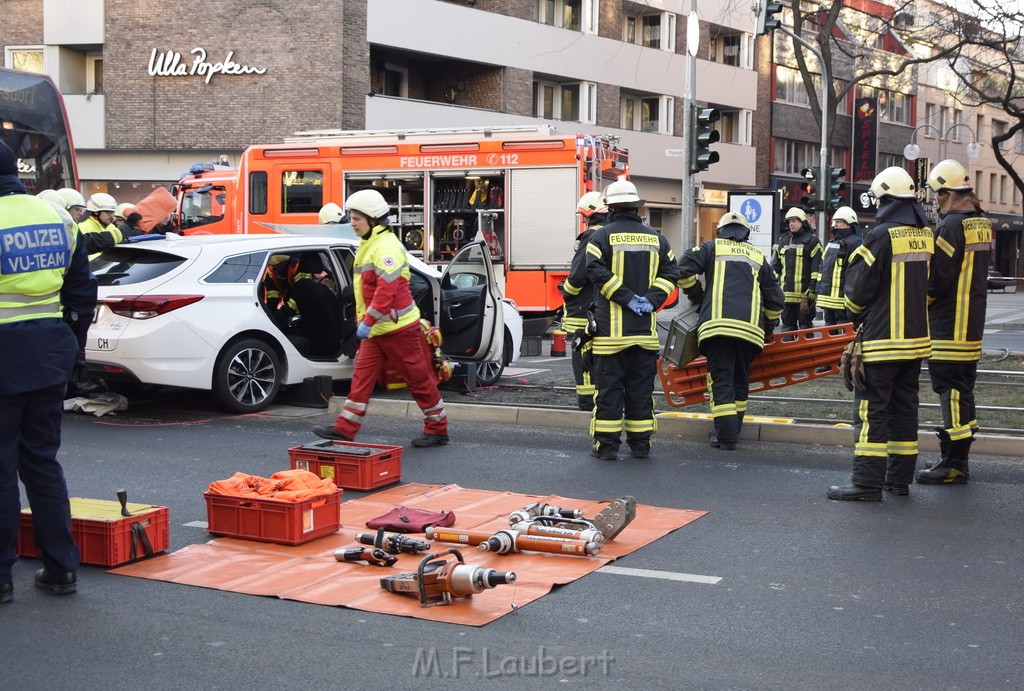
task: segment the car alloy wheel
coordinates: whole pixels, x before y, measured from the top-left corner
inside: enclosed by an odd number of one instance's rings
[[[256,412],[262,410],[271,404],[281,387],[282,370],[279,358],[272,348],[262,341],[254,339],[245,339],[226,348],[219,357],[214,377],[214,391],[224,406],[234,412]]]

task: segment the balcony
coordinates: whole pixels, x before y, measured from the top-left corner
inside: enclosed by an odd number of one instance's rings
[[[72,140],[76,149],[105,149],[105,98],[101,93],[91,95],[64,95],[64,101],[71,127]]]

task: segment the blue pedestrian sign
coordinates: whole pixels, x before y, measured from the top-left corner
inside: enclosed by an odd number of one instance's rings
[[[744,200],[741,206],[741,213],[751,225],[755,224],[761,217],[762,213],[762,207],[758,200],[749,198]]]
[[[737,189],[728,191],[728,210],[739,213],[747,220],[751,227],[749,241],[760,249],[766,256],[770,256],[773,243],[778,234],[778,221],[781,202],[779,190],[763,189]]]

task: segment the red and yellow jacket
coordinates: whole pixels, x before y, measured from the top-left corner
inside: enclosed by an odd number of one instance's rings
[[[354,287],[358,319],[372,327],[370,335],[374,337],[393,332],[419,322],[420,313],[413,300],[409,280],[411,275],[405,248],[388,226],[377,225],[362,240],[357,250],[353,267]]]

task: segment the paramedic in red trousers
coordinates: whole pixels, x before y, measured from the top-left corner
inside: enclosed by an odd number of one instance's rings
[[[593,335],[593,372],[597,389],[591,425],[592,455],[603,460],[616,460],[623,429],[633,458],[648,458],[652,435],[656,430],[653,407],[653,392],[659,347],[655,310],[661,307],[673,290],[678,274],[678,267],[668,242],[662,235],[643,223],[637,212],[644,205],[633,183],[621,179],[605,189],[605,200],[609,208],[608,222],[593,233],[587,246],[588,274],[596,289],[595,303],[596,331]]]
[[[937,430],[940,442],[940,460],[917,472],[915,479],[922,484],[964,485],[969,479],[968,453],[979,424],[976,419],[974,391],[978,362],[981,355],[987,299],[987,273],[992,237],[992,223],[986,218],[963,165],[954,160],[943,160],[930,171],[927,183],[936,193],[940,218],[935,235],[935,253],[932,260],[929,290],[929,313],[932,350],[928,365],[932,388],[939,397],[944,425]]]
[[[822,261],[821,277],[817,285],[817,305],[822,307],[825,325],[833,325],[850,321],[845,309],[844,285],[849,258],[861,243],[861,232],[856,213],[851,207],[843,206],[835,211],[832,218],[832,237],[825,249]]]
[[[933,231],[926,226],[926,212],[916,197],[915,185],[909,173],[898,167],[889,167],[877,174],[870,188],[878,206],[875,225],[850,259],[845,289],[846,305],[857,331],[857,340],[863,348],[864,390],[855,387],[854,466],[850,485],[829,487],[827,498],[841,500],[881,501],[883,489],[898,495],[907,495],[913,478],[918,452],[919,382],[922,360],[931,354],[927,305],[929,272],[934,246]]]
[[[424,337],[420,321],[420,313],[414,302],[409,285],[410,271],[404,246],[386,222],[390,206],[377,190],[362,190],[352,194],[345,202],[352,226],[361,239],[355,258],[353,269],[358,324],[357,335],[361,342],[357,355],[349,394],[333,426],[315,426],[312,431],[320,437],[338,440],[353,440],[360,428],[371,394],[385,366],[385,361],[399,373],[425,417],[423,433],[411,442],[416,447],[439,446],[449,442],[445,409],[432,372],[433,365],[424,358],[421,341]]]
[[[80,552],[72,538],[69,497],[62,469],[56,458],[61,442],[62,403],[81,344],[65,320],[89,320],[96,305],[97,286],[89,271],[86,250],[73,219],[60,206],[27,194],[17,176],[17,158],[7,144],[0,140],[0,361],[3,373],[0,377],[0,604],[13,600],[12,566],[16,560],[15,545],[20,523],[19,475],[23,483],[31,510],[35,542],[41,553],[43,567],[35,573],[35,586],[63,595],[76,591]]]
[[[785,294],[786,304],[781,317],[782,324],[785,330],[812,328],[815,314],[816,287],[821,276],[820,271],[822,248],[816,234],[809,224],[805,212],[794,206],[788,210],[785,217],[788,229],[781,237],[772,261],[772,267]]]
[[[586,335],[588,324],[588,310],[594,302],[595,289],[587,274],[587,245],[592,234],[605,223],[608,211],[602,192],[592,191],[583,195],[578,202],[577,213],[582,216],[585,227],[576,240],[570,271],[561,288],[564,301],[563,327],[572,337],[573,348],[572,363],[579,409],[588,412],[593,410],[596,389],[589,369],[583,366],[583,349],[589,349],[592,345]]]
[[[745,216],[731,211],[719,220],[717,238],[686,251],[680,260],[679,286],[692,303],[700,305],[698,325],[698,342],[700,351],[707,359],[711,411],[715,427],[709,434],[711,447],[734,451],[747,407],[751,362],[764,346],[766,334],[770,334],[777,324],[785,303],[783,292],[764,254],[748,241],[751,228]],[[696,278],[704,275],[705,289]]]

